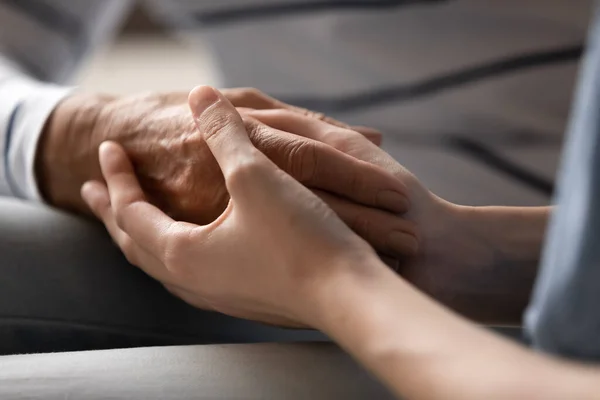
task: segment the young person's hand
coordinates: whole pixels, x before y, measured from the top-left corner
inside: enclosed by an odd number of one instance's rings
[[[314,303],[319,293],[352,277],[367,278],[378,270],[386,269],[369,245],[349,229],[323,201],[283,171],[252,145],[242,119],[229,101],[216,90],[202,86],[190,93],[190,102],[198,129],[222,170],[230,200],[225,210],[215,221],[203,226],[174,220],[148,202],[123,148],[115,143],[105,143],[100,148],[100,163],[106,183],[90,182],[82,187],[82,196],[93,211],[104,223],[112,237],[130,261],[164,284],[170,291],[195,306],[215,310],[235,316],[288,326],[319,326],[318,304]]]

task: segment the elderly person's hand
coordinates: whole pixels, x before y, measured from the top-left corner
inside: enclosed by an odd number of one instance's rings
[[[212,222],[225,208],[229,199],[222,174],[202,135],[196,128],[185,97],[180,93],[152,94],[119,98],[79,95],[66,99],[55,111],[40,142],[37,165],[41,190],[50,203],[61,208],[83,212],[87,210],[78,192],[84,181],[102,178],[96,150],[101,142],[111,140],[122,145],[131,159],[140,182],[149,200],[174,218],[200,224]],[[370,240],[376,249],[391,256],[413,255],[418,247],[414,225],[397,215],[407,211],[409,204],[405,186],[382,168],[360,160],[330,146],[308,137],[303,137],[270,127],[253,118],[245,118],[245,126],[254,145],[283,170],[319,195],[356,231]],[[228,89],[223,93],[236,107],[243,107],[244,113],[256,109],[285,109],[294,114],[321,122],[327,126],[349,129],[346,125],[318,114],[284,104],[253,89]],[[374,143],[380,140],[379,134],[365,128],[357,128]],[[228,116],[212,123],[229,124]],[[213,125],[205,129],[217,129]]]

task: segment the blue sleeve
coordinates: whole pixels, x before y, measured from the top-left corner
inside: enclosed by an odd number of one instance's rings
[[[600,361],[600,18],[595,18],[590,34],[579,81],[560,173],[557,197],[558,206],[552,218],[542,260],[541,268],[530,305],[525,316],[525,327],[534,347],[544,351],[568,357]]]

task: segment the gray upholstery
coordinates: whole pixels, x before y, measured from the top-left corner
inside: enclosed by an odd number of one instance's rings
[[[0,280],[0,353],[5,354],[200,343],[275,342],[288,341],[321,341],[321,343],[277,343],[157,347],[0,356],[0,399],[166,399],[387,399],[389,394],[342,351],[317,332],[283,330],[194,309],[168,294],[161,286],[127,263],[113,245],[100,225],[36,205],[0,198],[0,248],[2,276]]]
[[[106,348],[183,344],[226,343],[311,340],[324,340],[323,336],[315,332],[284,330],[195,309],[170,295],[160,285],[126,262],[100,225],[41,206],[0,197],[0,318],[0,354],[97,349]]]
[[[283,399],[290,400],[373,399],[382,400],[393,398],[348,356],[332,344],[264,344],[163,347],[0,357],[0,398],[13,400],[28,399],[56,400],[60,399],[95,400],[116,400],[261,399]]]
[[[0,197],[0,249],[2,278],[0,282],[0,352],[6,354],[175,344],[326,340],[317,332],[282,330],[195,309],[168,294],[161,286],[127,263],[110,240],[100,225],[36,205]],[[306,344],[252,344],[156,347],[42,354],[11,355],[0,357],[0,399],[196,399],[342,399],[387,398],[386,392],[346,355],[331,343]]]

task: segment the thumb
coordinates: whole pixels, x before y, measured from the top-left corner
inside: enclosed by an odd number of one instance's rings
[[[262,187],[274,176],[278,169],[265,155],[255,148],[248,136],[245,125],[237,111],[228,99],[216,89],[208,86],[198,86],[190,92],[188,100],[197,127],[219,165],[224,176],[228,192],[233,200],[250,200],[252,193],[266,189]]]

